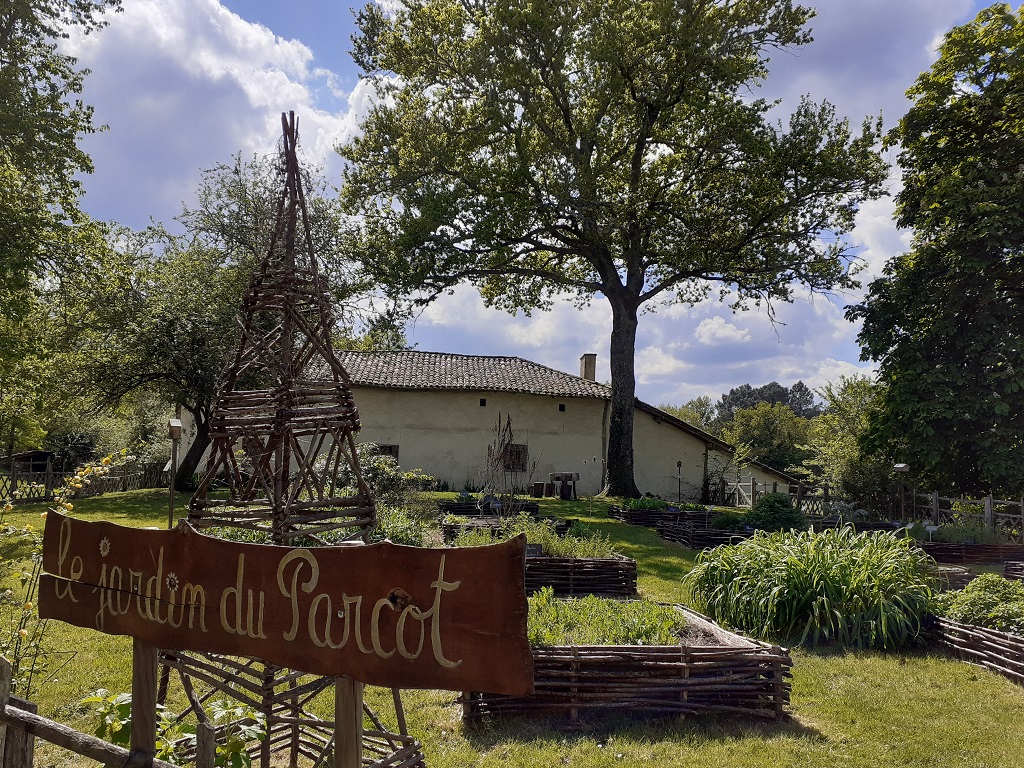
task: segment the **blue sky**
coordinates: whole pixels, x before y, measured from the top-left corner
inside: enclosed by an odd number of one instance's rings
[[[124,0],[125,8],[102,33],[69,40],[68,48],[91,72],[84,95],[108,130],[84,139],[97,171],[85,180],[84,208],[95,217],[141,228],[151,219],[169,222],[191,198],[201,171],[236,154],[266,153],[277,145],[280,112],[295,109],[300,119],[300,147],[307,162],[322,163],[329,178],[337,182],[341,163],[332,147],[355,134],[369,100],[348,54],[354,17],[347,4],[331,0]],[[734,314],[717,302],[658,310],[641,318],[637,350],[638,396],[654,404],[679,403],[705,393],[715,399],[732,387],[776,380],[788,386],[800,379],[813,388],[871,367],[859,360],[855,326],[843,319],[842,306],[857,295],[828,298],[818,296],[777,307],[777,325],[759,310]],[[935,47],[949,27],[970,20],[986,4],[964,0],[822,0],[811,26],[816,41],[797,52],[776,54],[763,94],[783,101],[782,112],[792,111],[802,93],[830,101],[853,122],[881,113],[886,127],[892,127],[908,105],[903,92],[935,58]],[[486,309],[472,289],[464,288],[428,309],[410,330],[410,339],[420,350],[522,357],[576,374],[581,353],[598,353],[598,378],[607,380],[610,314],[601,298],[582,311],[568,304],[524,318]],[[864,206],[850,240],[859,247],[866,281],[909,242],[909,234],[894,229],[890,198]]]

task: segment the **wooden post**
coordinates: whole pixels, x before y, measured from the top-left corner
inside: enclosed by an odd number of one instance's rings
[[[196,768],[214,768],[216,760],[216,732],[214,727],[208,722],[198,722],[196,728],[196,734],[197,738],[196,749]]]
[[[777,481],[773,481],[772,488],[772,492],[777,494],[778,490],[778,483]]]
[[[991,493],[985,498],[984,507],[984,524],[986,531],[991,532],[994,530],[994,513],[993,496]]]
[[[938,490],[933,490],[932,495],[932,500],[931,504],[932,508],[932,525],[939,525],[940,523],[939,519],[940,515],[939,498]]]
[[[131,753],[128,762],[128,766],[150,766],[156,753],[158,649],[134,637],[133,644],[132,698],[132,714],[130,744]]]
[[[757,483],[756,479],[752,475],[750,483],[750,501],[752,509],[756,505],[757,497]]]
[[[5,658],[0,655],[0,711],[4,711],[8,704],[13,673],[13,669],[11,663]],[[0,721],[0,763],[4,764],[3,768],[7,768],[3,757],[5,753],[6,741],[8,727],[5,722]]]
[[[800,481],[797,486],[797,492],[796,507],[797,511],[802,511],[803,495],[803,485]]]
[[[408,736],[408,730],[400,689],[392,688],[392,695],[400,734],[404,736]]]
[[[48,456],[46,462],[44,485],[44,501],[50,501],[53,497],[53,478],[52,461]]]
[[[362,727],[363,705],[363,684],[349,677],[336,677],[335,682],[335,753],[334,768],[362,768]]]

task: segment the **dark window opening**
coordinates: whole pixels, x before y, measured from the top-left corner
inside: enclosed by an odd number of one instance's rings
[[[565,412],[566,410],[566,405],[563,403],[559,403],[558,408],[559,412]]]
[[[504,449],[503,462],[503,467],[505,471],[522,472],[527,471],[528,455],[528,446],[524,444],[507,444]]]
[[[480,406],[482,407],[486,406],[486,398],[480,398],[479,403]]]

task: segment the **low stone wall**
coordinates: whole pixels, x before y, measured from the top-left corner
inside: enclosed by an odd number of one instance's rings
[[[472,720],[487,716],[518,715],[563,715],[574,721],[584,714],[605,711],[668,714],[684,713],[701,714],[715,713],[753,715],[774,718],[783,716],[790,701],[792,660],[787,649],[752,640],[727,631],[701,615],[679,606],[690,625],[703,637],[700,645],[644,646],[565,646],[533,648],[535,692],[522,698],[472,692],[462,694],[463,718]]]

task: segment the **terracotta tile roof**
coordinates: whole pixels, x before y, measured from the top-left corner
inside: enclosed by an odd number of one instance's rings
[[[335,352],[350,377],[353,385],[399,389],[443,389],[520,392],[562,397],[590,397],[604,399],[610,398],[610,387],[516,357],[482,356],[412,351],[359,352],[345,351]]]

